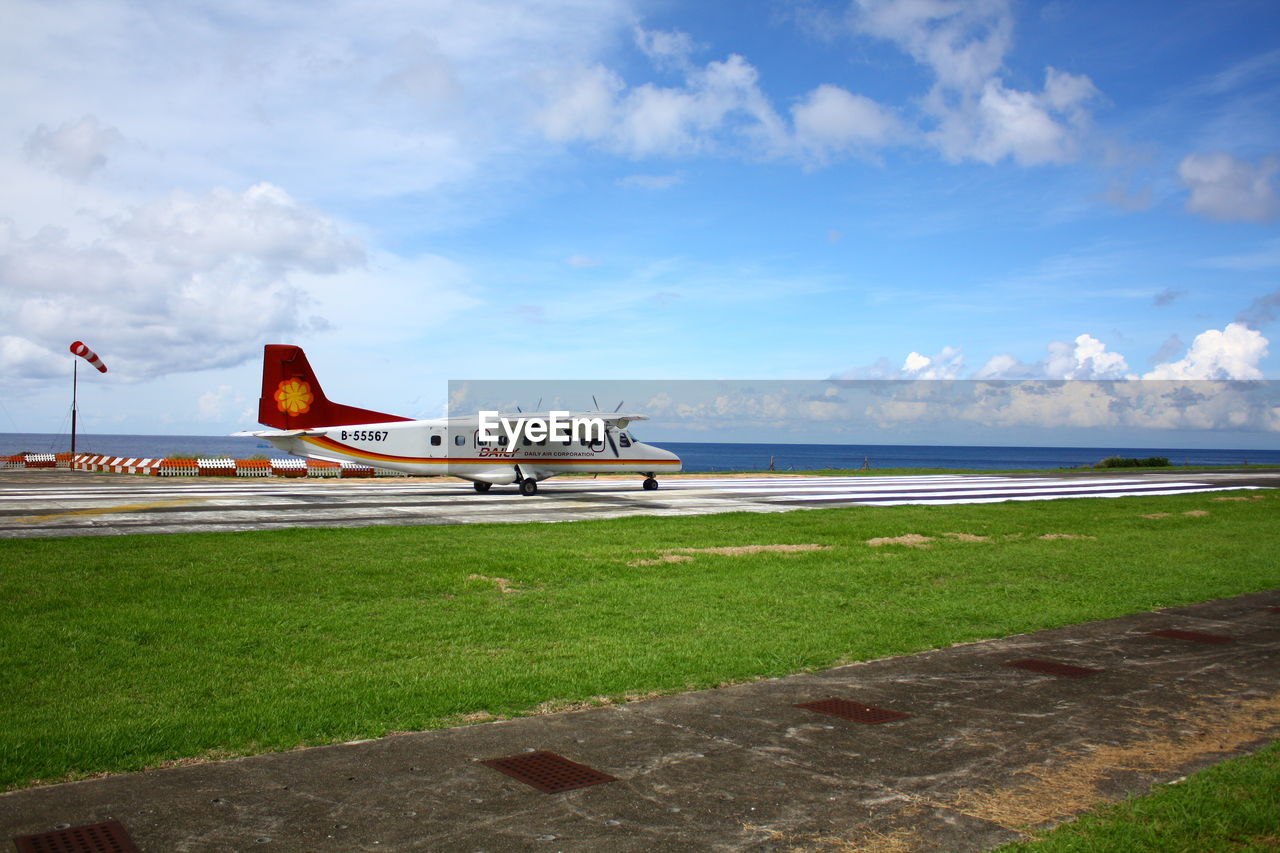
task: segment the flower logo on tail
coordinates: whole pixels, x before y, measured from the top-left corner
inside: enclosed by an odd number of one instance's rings
[[[304,414],[310,410],[314,397],[310,385],[306,382],[295,378],[281,381],[274,395],[278,410],[293,416]]]

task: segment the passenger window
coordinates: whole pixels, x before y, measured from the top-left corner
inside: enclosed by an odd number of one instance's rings
[[[435,434],[431,436],[430,442],[432,446],[439,446],[442,444],[442,440],[441,435]]]
[[[466,436],[462,434],[457,434],[454,438],[455,445],[460,447],[465,445],[466,441]]]
[[[619,432],[618,437],[619,445],[624,448],[631,447],[631,441],[626,432]]]

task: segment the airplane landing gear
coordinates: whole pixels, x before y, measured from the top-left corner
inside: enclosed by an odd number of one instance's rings
[[[643,490],[655,490],[659,488],[658,482],[654,477],[650,475],[643,481]]]
[[[520,494],[524,496],[534,496],[537,492],[537,481],[532,478],[526,478],[520,481],[519,488]]]
[[[473,484],[476,492],[481,493],[486,493],[490,491],[492,484],[488,482],[475,481]]]

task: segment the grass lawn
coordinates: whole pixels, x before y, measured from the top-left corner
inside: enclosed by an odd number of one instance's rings
[[[596,697],[676,690],[782,674],[1280,586],[1280,495],[1253,492],[1259,500],[1222,501],[1219,494],[935,507],[882,507],[544,524],[462,525],[0,541],[0,789],[99,772],[134,770],[181,758],[249,753],[449,725],[481,712],[505,716]],[[828,548],[784,553],[668,553],[665,549],[810,543]],[[910,534],[934,537],[927,548],[867,545],[867,539]]]
[[[1215,851],[1238,853],[1280,850],[1280,743],[1275,743],[1254,755],[1233,759],[1199,773],[1176,785],[1163,787],[1155,793],[1108,806],[1073,823],[1059,826],[1035,841],[1001,847],[997,853],[1100,853],[1107,850],[1128,853],[1209,853]]]

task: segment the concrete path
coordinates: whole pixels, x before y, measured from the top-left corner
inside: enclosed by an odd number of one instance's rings
[[[524,498],[508,487],[477,495],[469,483],[448,479],[371,480],[258,480],[227,478],[161,478],[47,469],[0,469],[0,537],[40,537],[276,529],[287,527],[339,527],[573,520],[641,515],[683,516],[735,511],[774,512],[816,507],[967,503],[1177,494],[1280,485],[1280,472],[1179,474],[1175,471],[1132,475],[1011,477],[970,475],[835,477],[784,476],[722,477],[668,476],[656,492],[642,491],[639,476],[626,479],[562,478],[541,483],[538,495]]]
[[[1280,589],[1251,595],[718,689],[592,709],[32,789],[0,796],[0,839],[117,819],[143,851],[588,851],[848,849],[970,851],[1019,838],[1019,830],[1071,816],[1104,799],[1140,792],[1259,745],[1280,732]],[[614,777],[615,781],[546,794],[481,762],[525,755],[546,750]],[[910,716],[871,725],[795,706],[834,698]],[[1085,677],[1063,677],[1007,666],[1025,658],[1097,670]],[[1217,643],[1149,633],[1165,628],[1218,636]]]

